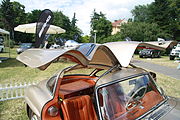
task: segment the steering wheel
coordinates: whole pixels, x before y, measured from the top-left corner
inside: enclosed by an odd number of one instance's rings
[[[128,111],[133,108],[135,107],[140,103],[142,102],[138,100],[140,99],[145,95],[147,88],[147,86],[143,86],[139,88],[131,95],[131,96],[125,106],[127,111]]]

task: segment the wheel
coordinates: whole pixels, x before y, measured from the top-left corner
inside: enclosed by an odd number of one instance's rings
[[[141,55],[138,56],[141,58],[143,58],[143,56]]]
[[[2,53],[3,51],[3,47],[0,52]]]
[[[175,58],[175,56],[171,56],[170,54],[169,58],[170,60],[174,60]]]
[[[133,108],[135,107],[140,103],[141,103],[140,99],[145,95],[147,88],[147,86],[143,86],[141,87],[134,92],[129,99],[125,106],[127,111],[128,111]]]
[[[28,111],[29,113],[28,114],[29,120],[41,120],[37,118],[39,117],[29,108],[28,107],[29,110]]]

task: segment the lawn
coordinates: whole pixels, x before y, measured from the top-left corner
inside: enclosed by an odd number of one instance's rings
[[[179,63],[175,61],[178,59],[174,60],[169,60],[169,56],[162,56],[159,58],[151,58],[153,59],[149,58],[139,58],[139,55],[134,55],[134,58],[138,60],[141,60],[147,62],[151,62],[152,63],[161,65],[174,68],[178,68],[177,67]]]
[[[48,70],[43,71],[37,70],[39,69],[34,69],[27,67],[26,67],[15,59],[17,55],[15,49],[11,49],[11,58],[5,61],[2,62],[4,63],[0,63],[0,84],[15,83],[25,82],[40,81],[44,79],[46,79],[53,75],[53,74],[61,68],[63,68],[67,66],[72,65],[72,63],[66,63],[68,62],[60,63],[61,62],[53,63],[46,69]],[[28,119],[26,115],[24,99],[18,99],[16,100],[12,100],[1,102],[0,103],[0,120],[24,120]],[[166,94],[175,97],[179,97],[180,99],[180,89],[178,88],[180,85],[180,81],[158,73],[157,76],[157,81],[160,86],[165,90]],[[0,57],[8,56],[8,53],[0,53]],[[170,63],[168,63],[170,67],[175,66],[174,63],[170,61]],[[165,64],[169,61],[164,60]],[[158,60],[154,60],[157,61],[158,63]],[[173,64],[174,65],[171,65],[169,64]]]

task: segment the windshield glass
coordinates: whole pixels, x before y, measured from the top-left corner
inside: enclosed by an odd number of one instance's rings
[[[20,48],[29,48],[33,45],[30,43],[25,43],[21,44]]]
[[[164,98],[159,92],[155,84],[148,75],[141,75],[141,76],[126,80],[118,82],[119,83],[112,84],[99,89],[98,91],[100,110],[101,110],[102,118],[106,120],[121,120],[121,119],[125,120],[129,120],[137,118],[142,115],[146,112],[148,111],[154,106],[161,102]]]

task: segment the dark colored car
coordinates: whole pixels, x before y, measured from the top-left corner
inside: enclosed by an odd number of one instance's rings
[[[23,52],[28,49],[32,48],[33,44],[31,43],[22,43],[20,46],[20,48],[17,48],[17,54],[19,54]]]
[[[144,57],[149,58],[159,58],[160,56],[160,51],[159,50],[151,49],[144,49],[139,52],[139,57],[142,58]]]

